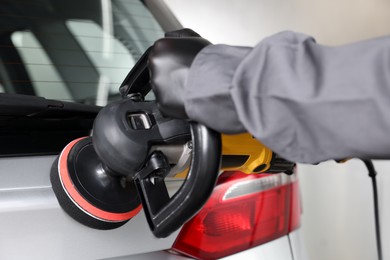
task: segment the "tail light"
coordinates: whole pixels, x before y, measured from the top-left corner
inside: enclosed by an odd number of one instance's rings
[[[173,246],[173,250],[195,258],[206,259],[212,259],[219,258],[251,248],[273,240],[287,234],[298,227],[300,223],[300,210],[298,188],[298,182],[295,174],[290,176],[283,174],[257,174],[249,175],[238,172],[225,172],[220,177],[212,195],[206,204],[197,215],[184,225]]]

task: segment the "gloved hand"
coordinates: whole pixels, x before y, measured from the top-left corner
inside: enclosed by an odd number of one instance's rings
[[[156,41],[151,50],[148,61],[148,65],[151,79],[151,85],[156,97],[157,104],[160,110],[164,115],[176,118],[188,118],[184,105],[184,89],[191,64],[198,53],[205,47],[211,43],[190,29],[184,29],[165,34],[166,37]]]

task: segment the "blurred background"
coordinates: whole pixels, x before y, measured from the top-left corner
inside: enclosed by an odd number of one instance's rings
[[[346,44],[365,39],[390,34],[390,2],[383,0],[346,0],[342,1],[330,0],[203,0],[192,1],[172,0],[164,0],[184,26],[193,29],[212,42],[238,45],[253,46],[269,35],[285,30],[293,30],[314,36],[319,44],[332,45]],[[377,258],[376,250],[371,181],[363,164],[358,160],[352,160],[343,164],[332,162],[326,162],[316,166],[306,165],[298,165],[303,205],[302,227],[306,246],[310,257],[317,260],[342,259],[364,260]],[[390,248],[386,247],[390,242],[390,172],[390,163],[386,161],[375,161],[378,173],[379,201],[384,259],[390,259]]]

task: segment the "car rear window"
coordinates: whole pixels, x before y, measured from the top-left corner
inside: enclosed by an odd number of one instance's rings
[[[47,98],[91,104],[104,105],[111,101],[119,98],[118,89],[125,76],[145,50],[157,39],[163,36],[163,30],[143,3],[137,0],[85,0],[81,1],[71,0],[64,1],[52,0],[5,0],[0,2],[0,92],[42,96]]]

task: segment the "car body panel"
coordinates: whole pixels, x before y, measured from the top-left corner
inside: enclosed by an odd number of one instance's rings
[[[221,258],[225,260],[242,259],[250,260],[265,259],[274,259],[293,260],[290,247],[288,236],[284,236],[267,243],[239,253],[223,258]]]
[[[287,235],[267,243],[233,255],[222,258],[220,259],[227,260],[239,259],[252,260],[262,259],[273,260],[305,260],[308,258],[293,258],[291,251],[289,238]],[[154,259],[165,260],[178,260],[191,259],[185,256],[177,254],[173,254],[165,251],[158,251],[144,254],[140,254],[131,256],[125,256],[113,258],[110,258],[110,260],[131,260],[135,259],[140,260]]]
[[[250,259],[256,260],[258,259],[283,260],[309,260],[309,257],[305,249],[304,243],[302,235],[301,229],[298,229],[291,232],[286,236],[277,239],[261,245],[220,259],[226,260],[241,259],[251,260]],[[172,259],[177,260],[184,259],[188,259],[187,257],[179,255],[173,255],[163,251],[146,254],[132,256],[116,258],[114,259],[165,259],[170,260]]]
[[[297,229],[289,233],[288,238],[289,236],[291,250],[293,255],[294,260],[309,260],[309,256],[307,252],[306,247],[304,242],[303,233],[301,229]]]
[[[60,207],[51,188],[49,175],[52,164],[57,156],[31,156],[27,157],[0,158],[0,214],[1,218],[0,227],[0,259],[137,259],[187,259],[185,257],[161,251],[171,247],[178,233],[176,232],[164,239],[156,239],[150,231],[144,215],[142,211],[122,227],[114,230],[105,231],[92,229],[84,226],[69,217]],[[286,236],[256,247],[225,258],[226,259],[258,259],[264,257],[265,259],[286,260],[293,259],[292,251],[295,259],[306,259],[302,241],[298,230],[291,233],[291,237]],[[181,181],[169,181],[168,188],[172,194],[181,185]]]
[[[38,156],[34,157],[24,157],[4,158],[0,159],[0,259],[93,259],[104,258],[162,250],[170,248],[178,232],[164,239],[156,239],[150,231],[143,212],[139,214],[122,227],[117,229],[106,231],[92,229],[84,226],[69,217],[60,207],[51,188],[49,176],[51,166],[56,156]],[[170,182],[168,188],[173,192],[181,182]]]

